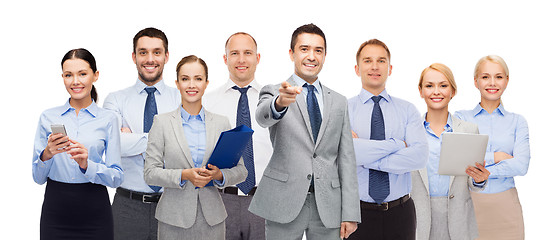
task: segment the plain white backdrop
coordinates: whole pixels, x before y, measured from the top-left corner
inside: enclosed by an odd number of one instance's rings
[[[325,84],[349,98],[359,93],[361,83],[354,70],[356,50],[362,42],[372,38],[383,40],[391,49],[393,70],[386,87],[390,94],[413,102],[422,113],[427,109],[417,90],[417,82],[422,69],[435,62],[445,63],[453,70],[459,89],[450,106],[450,111],[474,108],[480,97],[473,84],[473,68],[479,57],[495,53],[505,59],[510,69],[510,83],[503,97],[506,110],[522,114],[527,120],[530,128],[531,162],[527,176],[515,178],[524,213],[527,239],[546,239],[553,235],[555,224],[550,221],[557,214],[555,186],[556,160],[552,150],[555,120],[555,57],[557,53],[555,30],[556,17],[552,4],[541,1],[515,2],[507,1],[439,1],[276,1],[268,3],[261,1],[184,1],[180,3],[161,1],[135,1],[131,2],[109,1],[13,1],[3,5],[0,11],[0,78],[3,84],[0,96],[1,126],[2,130],[0,180],[0,211],[5,222],[0,225],[2,239],[38,239],[40,214],[45,186],[32,182],[31,171],[33,142],[39,116],[45,109],[64,104],[69,96],[62,83],[60,60],[69,49],[84,47],[91,51],[96,58],[100,76],[96,84],[101,104],[108,93],[130,86],[136,81],[137,73],[131,57],[133,36],[141,29],[152,26],[164,30],[169,40],[170,59],[164,73],[164,81],[174,87],[176,63],[184,56],[194,54],[204,59],[209,67],[209,91],[226,82],[228,74],[223,58],[225,39],[234,32],[243,31],[252,34],[257,41],[261,59],[255,76],[262,84],[279,83],[293,74],[293,66],[288,55],[291,34],[300,24],[315,23],[326,33],[328,47],[325,65],[319,79]]]

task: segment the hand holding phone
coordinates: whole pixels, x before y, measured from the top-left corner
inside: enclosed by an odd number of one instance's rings
[[[43,152],[41,156],[41,160],[44,161],[50,160],[53,156],[59,153],[66,151],[66,147],[68,147],[71,143],[66,133],[64,125],[58,124],[51,125],[52,134],[48,138],[47,145]]]

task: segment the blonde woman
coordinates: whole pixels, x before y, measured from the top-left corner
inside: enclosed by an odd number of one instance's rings
[[[491,173],[490,178],[485,190],[481,193],[472,193],[479,230],[480,238],[492,240],[501,239],[524,239],[524,227],[522,211],[514,181],[514,176],[521,176],[527,173],[530,157],[529,132],[526,120],[520,115],[506,111],[502,104],[501,97],[505,90],[509,81],[509,73],[507,65],[501,57],[490,55],[480,59],[476,65],[474,75],[474,82],[481,95],[481,102],[472,110],[460,111],[455,114],[463,120],[472,122],[478,125],[480,133],[490,135],[485,157],[486,167]]]
[[[485,169],[483,165],[469,166],[465,172],[470,176],[453,176],[439,175],[438,171],[440,151],[443,133],[450,132],[479,133],[476,125],[453,117],[448,110],[449,102],[456,93],[457,87],[451,70],[445,65],[436,62],[423,70],[418,85],[421,96],[427,104],[427,112],[424,117],[423,125],[425,129],[429,148],[429,157],[426,168],[412,172],[412,197],[416,205],[417,225],[417,239],[421,240],[434,239],[438,240],[457,239],[467,240],[474,239],[478,234],[475,216],[469,189],[476,192],[484,189],[490,172]]]

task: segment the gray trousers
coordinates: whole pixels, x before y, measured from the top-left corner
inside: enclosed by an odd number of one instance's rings
[[[283,224],[267,220],[266,221],[266,236],[267,240],[301,240],[304,233],[305,232],[307,240],[340,240],[340,228],[326,228],[322,222],[319,215],[315,199],[315,195],[312,193],[307,195],[306,200],[299,214],[292,222]]]
[[[221,196],[227,211],[228,216],[226,219],[226,240],[265,240],[265,220],[262,218],[248,211],[249,206],[253,197],[254,196],[240,196],[233,194],[221,193]]]
[[[114,222],[114,240],[127,240],[131,239],[136,240],[157,240],[157,231],[158,221],[154,218],[155,214],[157,203],[144,203],[140,201],[131,199],[125,196],[120,195],[116,192],[112,206],[112,210]]]
[[[206,221],[201,208],[201,204],[198,202],[196,217],[195,222],[192,227],[188,228],[183,228],[170,225],[159,221],[158,228],[159,235],[157,240],[225,240],[225,223],[224,221],[220,223],[213,226],[210,226]]]
[[[430,200],[431,204],[431,221],[430,240],[450,240],[449,230],[448,225],[448,199],[445,195],[441,197],[432,197]]]

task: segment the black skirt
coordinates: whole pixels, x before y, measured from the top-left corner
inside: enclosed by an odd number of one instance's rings
[[[113,240],[113,218],[108,193],[105,186],[91,183],[76,184],[64,183],[48,179],[42,209],[40,224],[40,234],[41,240],[60,239],[92,239]]]

